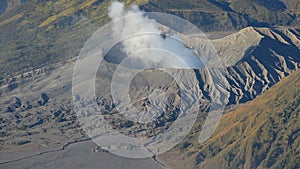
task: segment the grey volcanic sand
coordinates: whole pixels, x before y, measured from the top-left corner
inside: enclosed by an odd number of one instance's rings
[[[29,158],[18,160],[17,159],[23,158],[29,156],[33,154],[39,154],[38,150],[32,150],[17,152],[19,151],[8,153],[1,152],[0,157],[1,161],[0,168],[5,169],[24,169],[28,168],[33,169],[84,169],[162,169],[163,167],[152,159],[151,158],[145,159],[132,159],[120,157],[109,153],[95,153],[93,149],[97,146],[91,141],[84,141],[82,142],[74,143],[64,150],[47,153]],[[5,164],[2,163],[7,160],[12,162]]]

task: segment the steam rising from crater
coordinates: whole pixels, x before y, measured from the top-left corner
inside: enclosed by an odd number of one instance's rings
[[[200,60],[195,54],[194,51],[186,47],[180,38],[176,35],[166,36],[159,27],[158,23],[154,20],[147,17],[143,11],[141,11],[137,5],[133,5],[129,10],[126,10],[124,4],[119,2],[113,2],[109,8],[109,12],[108,14],[111,19],[115,21],[112,25],[113,34],[113,38],[122,39],[122,51],[126,54],[127,58],[125,64],[131,64],[131,66],[135,66],[140,64],[144,66],[151,67],[185,68],[199,68],[203,67],[203,63]],[[133,34],[136,36],[128,36]]]

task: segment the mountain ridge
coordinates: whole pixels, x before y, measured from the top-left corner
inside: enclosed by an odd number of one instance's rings
[[[202,144],[198,144],[195,138],[197,134],[185,140],[182,144],[191,145],[186,149],[182,149],[181,145],[158,158],[162,161],[167,161],[169,165],[175,168],[242,168],[246,169],[257,168],[282,168],[295,169],[300,167],[299,161],[300,157],[299,147],[300,145],[300,135],[298,122],[300,117],[299,114],[300,91],[298,87],[300,84],[300,72],[299,70],[285,78],[268,91],[252,101],[239,107],[223,116],[217,128],[215,133],[209,140]],[[175,163],[180,159],[183,163]]]
[[[0,62],[0,76],[7,75],[17,71],[25,71],[69,59],[76,57],[87,38],[104,24],[109,22],[107,15],[107,9],[111,2],[108,0],[90,0],[86,1],[80,0],[73,1],[59,0],[54,2],[42,0],[22,1],[20,0],[2,1],[2,3],[8,2],[22,5],[13,5],[12,10],[0,9],[5,12],[0,15],[0,49],[1,55]],[[186,19],[200,27],[200,29],[207,32],[222,31],[235,31],[250,26],[266,26],[270,27],[277,26],[283,26],[298,27],[300,20],[298,14],[293,13],[288,8],[281,12],[278,12],[268,9],[262,4],[260,4],[256,1],[246,1],[251,6],[258,6],[257,11],[237,11],[234,6],[238,9],[241,4],[234,5],[235,3],[245,1],[243,0],[234,1],[212,0],[187,1],[185,6],[178,5],[179,1],[172,1],[172,5],[165,2],[154,0],[123,0],[127,6],[134,3],[140,5],[141,8],[147,11],[161,12],[170,13]],[[177,11],[167,11],[173,5]],[[196,11],[205,7],[207,11]]]

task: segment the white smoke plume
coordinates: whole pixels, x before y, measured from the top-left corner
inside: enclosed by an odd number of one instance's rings
[[[193,51],[185,46],[181,41],[179,37],[173,35],[169,37],[164,35],[162,31],[159,27],[159,25],[156,21],[145,16],[145,12],[141,11],[137,5],[132,5],[130,9],[126,11],[124,4],[120,2],[112,2],[112,4],[109,8],[109,17],[114,21],[112,25],[113,34],[113,38],[122,40],[123,50],[126,54],[131,60],[138,61],[144,65],[157,67],[180,68],[198,68],[203,67],[203,65],[199,58],[195,55]],[[136,36],[130,37],[128,36],[133,34]]]

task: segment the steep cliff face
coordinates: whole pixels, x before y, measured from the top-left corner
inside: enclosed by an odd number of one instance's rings
[[[240,91],[236,93],[232,89],[231,91],[237,95],[245,94],[239,100],[243,102],[255,97],[269,88],[286,76],[290,74],[295,70],[297,70],[300,66],[299,34],[299,30],[287,29],[280,30],[260,29],[255,29],[262,37],[259,43],[254,49],[250,48],[241,60],[234,66],[228,69],[227,76],[231,86],[242,86]],[[240,83],[238,79],[243,79]],[[231,98],[230,101],[233,101]],[[252,37],[248,37],[249,39]],[[250,52],[248,51],[253,50]]]
[[[300,47],[299,49],[300,38],[298,29],[286,29],[288,28],[277,29],[257,28],[249,27],[221,39],[213,40],[212,42],[219,56],[223,62],[226,69],[223,84],[225,84],[230,94],[226,97],[228,100],[228,104],[244,103],[251,100],[265,91],[278,82],[283,78],[299,68],[300,66]],[[201,38],[194,37],[186,39],[189,46],[190,46],[200,53],[203,48],[203,41]],[[201,79],[208,76],[204,76],[199,80],[204,82],[208,79]],[[213,65],[214,59],[212,58],[209,64]]]

